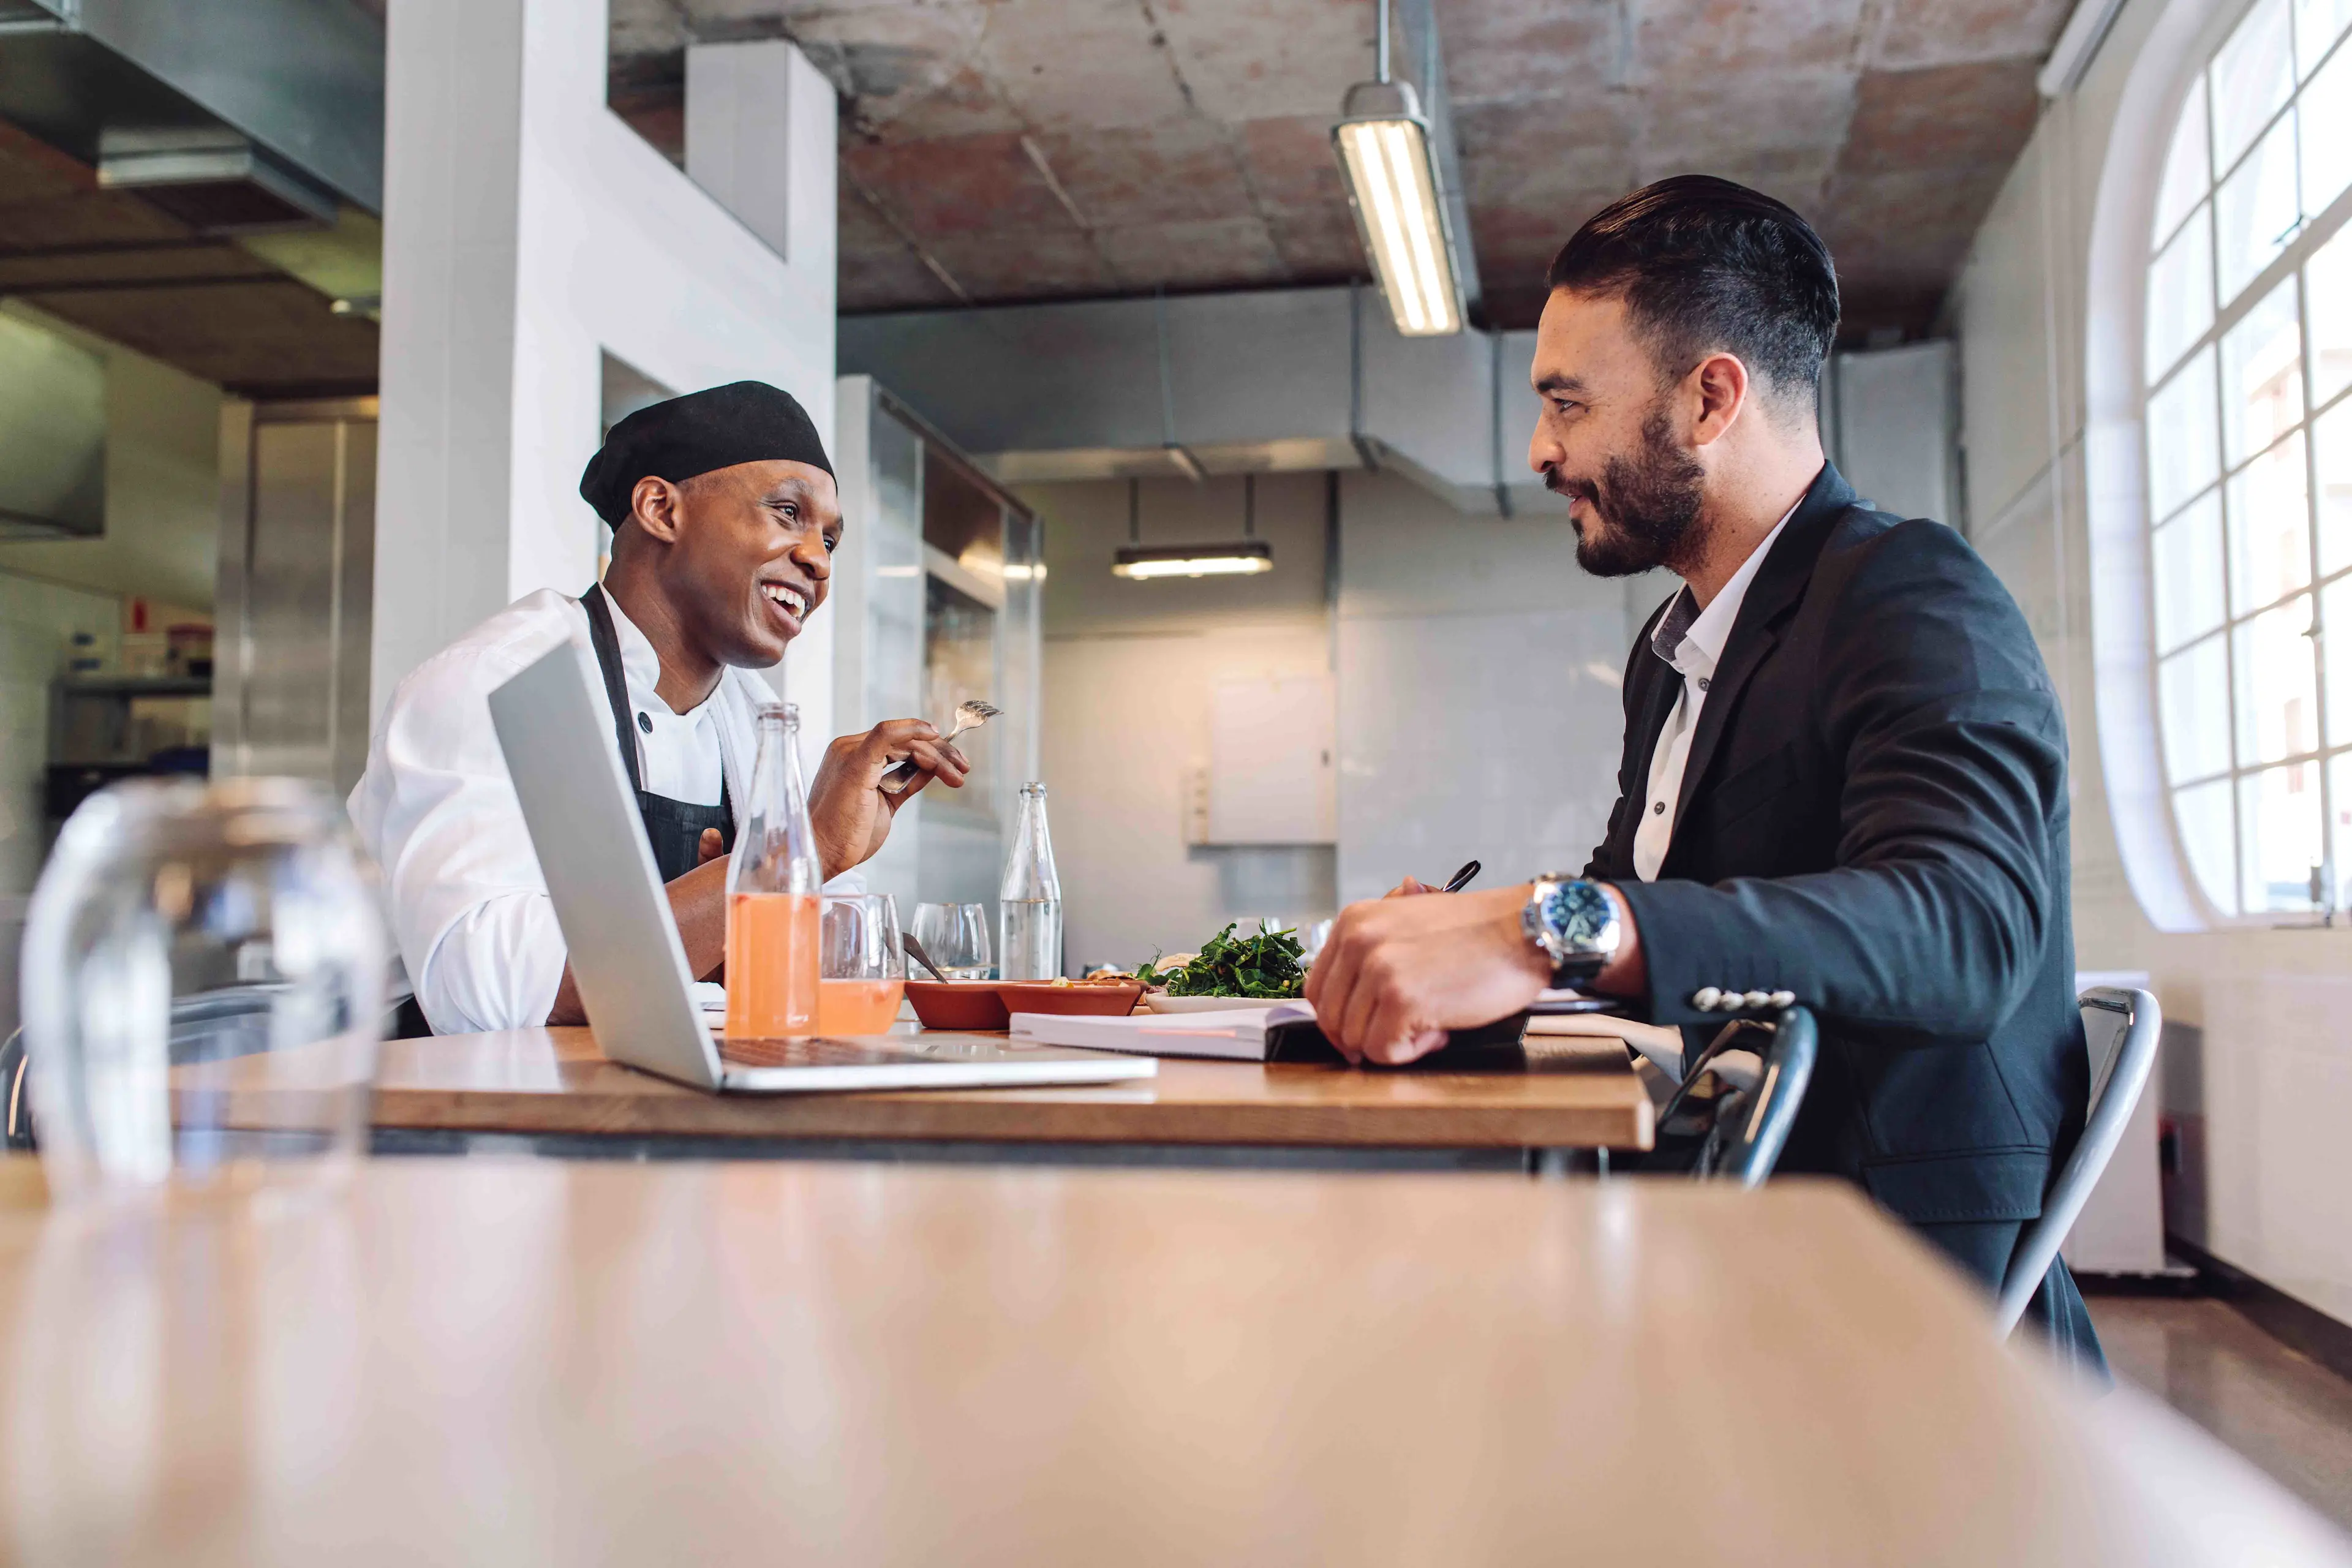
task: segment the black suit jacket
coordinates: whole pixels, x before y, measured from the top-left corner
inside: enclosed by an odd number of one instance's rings
[[[1637,879],[1632,860],[1655,742],[1680,694],[1681,676],[1652,650],[1647,626],[1626,668],[1621,796],[1586,875],[1618,886],[1634,914],[1648,964],[1651,1016],[1701,1045],[1726,1019],[1693,1003],[1702,990],[1791,992],[1818,1015],[1822,1049],[1811,1088],[1779,1169],[1845,1174],[1901,1218],[1925,1226],[2031,1219],[2083,1122],[2089,1073],[2073,982],[2065,741],[2061,708],[2032,635],[2013,599],[1963,539],[1945,525],[1874,511],[1826,465],[1784,528],[1748,590],[1692,738],[1669,849],[1654,883]]]

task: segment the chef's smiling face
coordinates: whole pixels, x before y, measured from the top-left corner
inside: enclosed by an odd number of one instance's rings
[[[1701,504],[1706,469],[1694,457],[1676,418],[1680,387],[1631,318],[1622,296],[1590,294],[1555,289],[1541,316],[1529,380],[1542,405],[1529,446],[1528,463],[1552,490],[1570,500],[1580,564],[1597,574],[1615,576],[1676,563]]]
[[[832,554],[844,531],[835,480],[824,468],[788,460],[761,460],[714,470],[676,485],[668,557],[661,573],[681,624],[709,655],[724,664],[748,668],[773,666],[828,594]],[[640,480],[640,517],[646,485],[662,482]]]

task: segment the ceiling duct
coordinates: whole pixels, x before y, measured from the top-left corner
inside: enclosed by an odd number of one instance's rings
[[[234,131],[222,127],[155,130],[109,128],[101,133],[97,177],[101,187],[132,192],[201,233],[226,235],[261,233],[332,224],[339,207],[335,194]]]
[[[1004,484],[1367,468],[1391,469],[1470,514],[1565,509],[1520,460],[1539,405],[1525,382],[1534,335],[1467,330],[1445,336],[1402,337],[1360,289],[1318,289],[1055,303],[849,317],[838,322],[837,362],[842,374],[868,374],[906,397]]]
[[[105,184],[128,189],[213,232],[250,232],[331,220],[338,200],[379,214],[383,195],[384,43],[382,26],[357,5],[300,0],[0,0],[0,116],[86,164],[100,166]]]
[[[0,310],[0,449],[10,457],[0,468],[0,539],[96,537],[103,531],[105,491],[106,371],[100,355],[28,321]]]

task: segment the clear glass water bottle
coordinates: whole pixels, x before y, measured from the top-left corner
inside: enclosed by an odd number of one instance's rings
[[[761,705],[756,719],[758,746],[743,826],[732,852],[730,868],[725,985],[728,996],[726,1034],[732,1037],[795,1038],[814,1033],[819,990],[820,889],[824,879],[810,818],[798,751],[799,718],[795,704]]]
[[[1019,820],[1000,892],[1000,978],[1006,980],[1053,980],[1061,973],[1062,937],[1061,889],[1052,851],[1045,810],[1046,787],[1034,780],[1021,787]]]

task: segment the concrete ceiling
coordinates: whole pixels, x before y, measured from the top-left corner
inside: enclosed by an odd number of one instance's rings
[[[613,105],[675,158],[681,155],[683,50],[687,41],[792,37],[843,89],[840,308],[854,312],[1017,300],[1330,283],[1364,270],[1327,133],[1346,86],[1370,73],[1372,0],[612,0]],[[1487,318],[1508,328],[1533,323],[1551,253],[1598,205],[1649,179],[1681,171],[1717,172],[1780,195],[1813,219],[1838,257],[1851,337],[1926,331],[2037,110],[2032,76],[2063,19],[2068,0],[1435,0]]]

